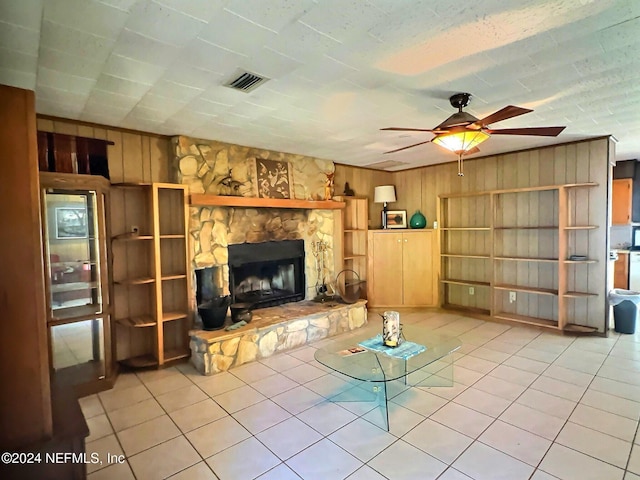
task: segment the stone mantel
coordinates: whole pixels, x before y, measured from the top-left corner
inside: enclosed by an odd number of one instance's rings
[[[223,196],[207,194],[190,194],[190,204],[193,206],[215,206],[234,207],[257,208],[282,208],[305,209],[340,209],[345,207],[345,203],[331,200],[310,200],[288,199],[263,198],[232,196]]]

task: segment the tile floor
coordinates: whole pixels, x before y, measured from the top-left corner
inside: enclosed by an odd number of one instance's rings
[[[89,479],[206,479],[239,480],[335,479],[364,480],[388,479],[489,480],[640,480],[640,439],[637,434],[640,411],[640,335],[612,335],[608,338],[558,336],[523,327],[512,327],[440,312],[426,311],[402,314],[402,323],[414,323],[461,338],[463,346],[455,355],[454,386],[427,389],[409,388],[398,382],[389,387],[390,433],[381,428],[381,416],[374,404],[363,402],[332,403],[326,398],[353,387],[346,378],[331,372],[313,359],[313,351],[324,341],[209,377],[199,375],[188,363],[163,370],[120,375],[114,389],[81,399],[81,405],[90,428],[86,451],[126,455],[126,463],[89,467]],[[380,328],[375,320],[365,328],[376,334]]]

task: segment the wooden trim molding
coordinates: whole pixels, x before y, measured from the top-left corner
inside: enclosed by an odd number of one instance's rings
[[[221,196],[205,194],[190,194],[190,205],[195,206],[216,206],[233,207],[256,208],[281,208],[304,209],[341,209],[345,207],[345,203],[331,200],[323,200],[317,201],[309,200],[287,199],[260,198],[250,197],[228,196]]]

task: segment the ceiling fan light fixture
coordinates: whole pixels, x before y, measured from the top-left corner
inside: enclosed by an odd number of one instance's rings
[[[468,130],[460,131],[436,135],[433,139],[432,142],[450,151],[459,155],[466,153],[488,139],[490,135],[481,130],[474,131]]]

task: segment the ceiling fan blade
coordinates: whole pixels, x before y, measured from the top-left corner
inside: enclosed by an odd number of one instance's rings
[[[384,154],[394,153],[397,152],[411,148],[431,142],[431,140],[429,140],[427,141],[411,145],[397,149],[390,151],[384,152]]]
[[[493,123],[518,116],[524,114],[528,113],[533,111],[533,110],[511,105],[509,105],[479,120],[473,125],[482,126],[487,126]]]
[[[523,128],[501,129],[494,130],[492,129],[485,129],[486,132],[492,135],[519,135],[542,136],[557,136],[567,127],[561,126],[563,127],[558,126],[554,127],[537,127]]]
[[[434,130],[430,129],[407,128],[397,127],[388,127],[386,128],[382,128],[379,130],[392,131],[409,131],[428,132],[434,132]]]

